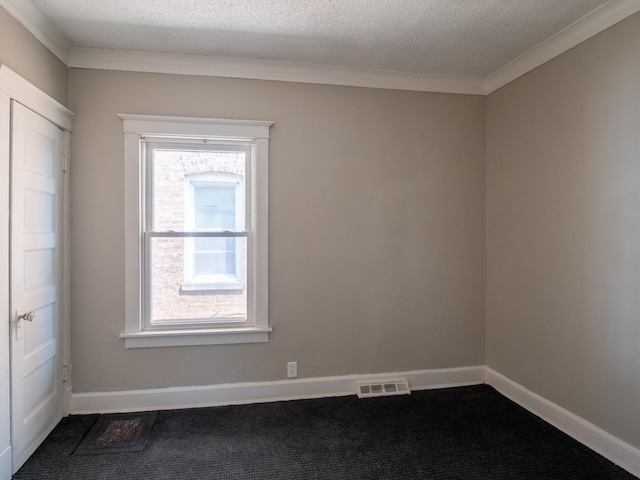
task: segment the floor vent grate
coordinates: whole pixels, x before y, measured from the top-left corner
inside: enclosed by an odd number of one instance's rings
[[[73,453],[75,455],[84,455],[110,453],[124,453],[141,451],[143,448],[157,416],[157,412],[143,412],[145,413],[113,414],[101,415]]]
[[[384,396],[409,394],[411,393],[407,379],[395,379],[397,380],[373,381],[356,381],[357,389],[357,394],[359,398],[364,398]]]

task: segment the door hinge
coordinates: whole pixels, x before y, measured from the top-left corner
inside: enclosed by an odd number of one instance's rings
[[[63,382],[67,382],[68,381],[69,373],[69,368],[67,364],[64,364],[63,368],[62,377]]]
[[[64,156],[63,157],[63,173],[68,173],[68,156],[66,155]]]

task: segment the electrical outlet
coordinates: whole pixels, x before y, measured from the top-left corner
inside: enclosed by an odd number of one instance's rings
[[[287,374],[288,378],[293,378],[297,377],[297,362],[288,362],[287,365]]]

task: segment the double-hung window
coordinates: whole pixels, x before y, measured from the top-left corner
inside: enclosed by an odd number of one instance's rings
[[[165,346],[265,342],[268,336],[267,245],[267,223],[268,137],[270,122],[121,115],[124,122],[125,144],[126,323],[123,335],[127,347]]]

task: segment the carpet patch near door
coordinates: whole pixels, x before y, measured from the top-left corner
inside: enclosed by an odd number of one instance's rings
[[[142,413],[101,415],[82,441],[73,454],[78,455],[113,453],[124,453],[142,451],[157,416],[157,412],[146,412]]]

